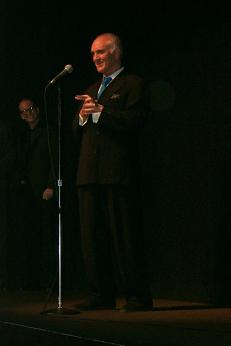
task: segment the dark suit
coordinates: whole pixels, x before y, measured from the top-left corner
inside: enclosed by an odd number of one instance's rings
[[[89,117],[87,124],[78,127],[78,132],[81,137],[77,177],[80,219],[83,253],[91,293],[102,296],[109,301],[114,299],[117,294],[121,294],[128,299],[133,296],[146,299],[149,295],[142,253],[142,239],[140,198],[139,167],[139,132],[145,120],[145,115],[143,100],[143,82],[140,77],[133,75],[127,75],[122,71],[109,85],[97,101],[105,107],[95,125]],[[85,93],[96,99],[98,90],[101,82],[99,81],[88,89]]]
[[[13,201],[17,215],[15,219],[16,224],[14,227],[21,231],[23,241],[22,248],[24,249],[23,278],[22,286],[26,288],[31,289],[42,287],[48,287],[51,279],[55,277],[56,257],[56,225],[57,220],[56,215],[56,204],[55,197],[48,201],[43,199],[43,191],[47,188],[55,188],[55,172],[52,168],[51,159],[49,152],[46,127],[43,124],[39,123],[33,130],[26,126],[21,133],[18,128],[17,136],[17,148],[18,152],[13,185],[12,187]],[[55,169],[57,161],[57,146],[55,132],[50,128],[50,142]]]

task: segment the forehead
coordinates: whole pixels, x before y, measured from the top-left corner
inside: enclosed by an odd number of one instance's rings
[[[33,105],[32,101],[28,100],[22,100],[19,104],[19,109],[26,109]]]
[[[106,36],[101,36],[95,39],[93,43],[92,42],[91,51],[93,52],[99,50],[104,50],[108,48],[112,43],[113,42],[112,37],[104,35]]]

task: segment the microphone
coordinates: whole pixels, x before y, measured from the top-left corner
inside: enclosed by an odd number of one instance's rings
[[[68,64],[69,65],[66,65],[62,71],[51,80],[48,84],[48,86],[55,84],[57,80],[58,80],[67,74],[69,74],[73,72],[73,68],[72,65]]]

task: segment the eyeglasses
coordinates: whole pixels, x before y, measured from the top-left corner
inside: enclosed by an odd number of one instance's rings
[[[29,107],[30,108],[24,109],[19,111],[20,114],[24,114],[33,112],[34,111],[36,107],[33,105]]]

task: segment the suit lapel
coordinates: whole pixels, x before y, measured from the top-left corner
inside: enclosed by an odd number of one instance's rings
[[[124,82],[124,79],[122,75],[118,75],[107,87],[101,95],[100,94],[99,102],[100,104],[100,100],[104,100],[108,99],[111,95],[116,94],[121,88]]]

